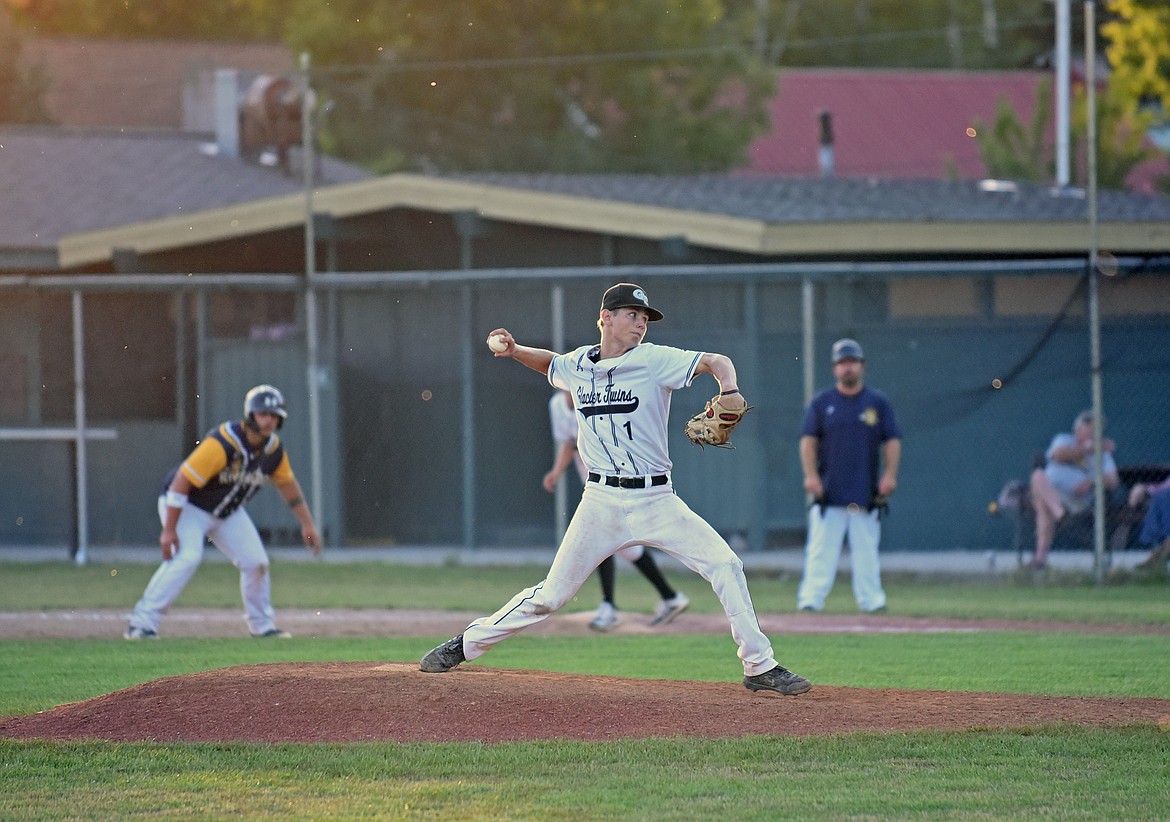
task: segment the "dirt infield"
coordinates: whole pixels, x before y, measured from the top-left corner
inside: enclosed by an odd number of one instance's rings
[[[1073,631],[1081,633],[1170,633],[1166,627],[1027,621],[964,620],[904,617],[887,614],[834,615],[806,613],[759,614],[760,625],[767,634],[803,633],[916,633],[1003,631]],[[314,610],[281,608],[277,614],[279,626],[301,637],[386,636],[448,636],[456,634],[482,613],[420,610],[348,609]],[[27,612],[0,612],[0,639],[45,638],[99,639],[121,636],[129,614],[124,608]],[[231,609],[177,608],[165,618],[161,630],[164,637],[226,637],[247,635],[241,611]],[[650,628],[648,615],[624,613],[615,634],[684,633],[729,633],[727,619],[721,614],[686,614],[664,628]],[[551,635],[585,635],[592,611],[562,612],[531,629],[527,633]]]
[[[0,720],[0,737],[64,740],[87,738],[120,741],[308,742],[517,741],[540,739],[608,740],[657,736],[714,738],[753,735],[802,736],[867,731],[1020,727],[1059,723],[1099,725],[1153,722],[1170,714],[1170,700],[1082,698],[820,686],[797,698],[750,692],[737,683],[666,682],[487,668],[475,665],[440,675],[420,673],[414,663],[371,664],[350,662],[253,665],[161,679],[86,701],[58,707],[36,715]]]
[[[414,663],[337,662],[251,665],[161,679],[33,715],[0,719],[0,738],[65,740],[257,742],[456,741],[500,742],[539,739],[605,740],[665,736],[717,738],[756,735],[801,736],[868,731],[1026,727],[1060,722],[1094,726],[1140,723],[1170,723],[1170,699],[1052,697],[1013,694],[865,689],[818,685],[798,698],[749,692],[736,682],[653,681],[488,668],[475,663],[442,675],[422,674]],[[440,612],[359,611],[319,612],[286,610],[280,613],[280,625],[303,636],[440,636],[458,632],[475,614]],[[1041,630],[1142,632],[1131,627],[931,620],[877,616],[761,615],[761,623],[768,633]],[[126,613],[114,611],[0,613],[0,637],[110,637],[120,634]],[[179,610],[164,623],[166,636],[237,636],[245,633],[238,611]],[[644,617],[629,615],[617,632],[726,633],[724,617],[688,614],[666,629],[649,629]],[[532,631],[551,635],[585,634],[589,613],[560,614]]]

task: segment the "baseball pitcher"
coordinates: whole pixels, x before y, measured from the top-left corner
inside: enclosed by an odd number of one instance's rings
[[[728,618],[744,669],[744,687],[795,696],[811,689],[810,682],[777,664],[769,639],[760,630],[740,561],[724,539],[674,493],[667,443],[667,423],[672,392],[690,385],[697,375],[711,374],[719,384],[719,395],[700,416],[709,421],[687,435],[695,441],[724,445],[746,409],[732,361],[724,355],[644,343],[649,323],[663,319],[662,313],[651,306],[644,288],[621,282],[604,292],[598,322],[602,342],[563,354],[519,345],[506,329],[495,329],[488,338],[497,358],[512,358],[547,377],[553,387],[570,392],[579,420],[578,448],[588,470],[585,490],[545,580],[520,592],[493,615],[473,621],[464,632],[429,652],[420,662],[421,671],[439,674],[480,656],[500,641],[543,620],[569,601],[601,561],[630,545],[653,546],[673,556],[710,583]]]

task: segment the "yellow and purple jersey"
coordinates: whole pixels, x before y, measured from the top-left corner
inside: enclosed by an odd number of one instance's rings
[[[274,434],[259,447],[252,448],[247,441],[242,421],[226,422],[211,430],[180,466],[170,472],[165,480],[164,489],[168,489],[176,473],[181,471],[193,488],[188,495],[189,503],[220,518],[225,518],[250,500],[270,478],[277,484],[283,484],[295,479],[290,463],[278,436]]]

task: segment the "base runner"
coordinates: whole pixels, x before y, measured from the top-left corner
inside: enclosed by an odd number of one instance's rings
[[[318,532],[277,432],[287,415],[281,391],[267,384],[252,388],[244,397],[244,419],[226,422],[209,432],[182,464],[169,473],[157,505],[162,526],[160,544],[163,561],[136,605],[123,637],[130,640],[157,638],[162,617],[196,572],[202,560],[205,541],[209,538],[239,569],[246,624],[255,637],[287,637],[291,635],[276,626],[270,593],[269,559],[256,528],[243,507],[270,478],[299,521],[305,546],[316,556],[320,548]]]

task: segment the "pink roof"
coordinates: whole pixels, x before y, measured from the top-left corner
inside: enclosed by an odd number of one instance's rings
[[[946,179],[954,168],[961,179],[978,179],[986,176],[977,141],[967,133],[980,120],[988,127],[993,124],[999,99],[1006,96],[1026,125],[1033,115],[1037,84],[1044,74],[1036,72],[984,72],[864,70],[854,69],[781,69],[777,96],[771,104],[772,131],[750,145],[747,154],[749,162],[742,172],[791,176],[819,176],[818,156],[820,136],[819,111],[830,110],[833,116],[835,176]]]

